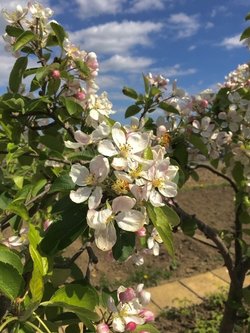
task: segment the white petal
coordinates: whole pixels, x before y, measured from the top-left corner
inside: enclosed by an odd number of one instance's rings
[[[117,170],[124,170],[127,166],[127,160],[124,158],[120,158],[116,157],[114,158],[113,159],[113,160],[111,164],[114,169]]]
[[[79,143],[68,141],[64,141],[65,147],[72,149],[77,149],[83,146],[81,143]]]
[[[81,203],[85,201],[89,198],[92,188],[90,187],[82,187],[80,188],[79,188],[75,191],[72,190],[70,193],[70,198],[73,202],[77,203]]]
[[[135,210],[132,210],[128,212],[123,212],[119,213],[116,217],[116,221],[117,221],[119,227],[124,230],[134,232],[140,229],[143,225],[145,221],[145,219],[144,215],[140,212]]]
[[[112,208],[115,213],[120,211],[125,212],[123,211],[128,211],[133,208],[136,202],[136,200],[127,196],[120,196],[116,198],[115,198],[112,203]]]
[[[153,237],[149,237],[147,241],[148,248],[151,249],[154,247],[154,242],[155,244],[154,239]]]
[[[72,179],[72,181],[78,185],[79,186],[85,186],[86,184],[86,179],[87,179],[89,175],[89,171],[86,167],[79,164],[74,164],[73,166],[72,164],[71,170],[69,174]]]
[[[83,144],[81,145],[86,145],[90,143],[90,139],[91,140],[89,135],[79,130],[78,130],[74,133],[74,137],[77,142]]]
[[[116,235],[116,231],[114,226],[112,222],[111,222],[106,225],[106,228],[102,229],[96,229],[95,234],[95,242],[98,248],[102,250],[103,251],[107,251],[111,250],[114,245],[115,244],[117,239]]]
[[[143,134],[139,133],[132,133],[128,135],[127,143],[132,147],[132,152],[135,153],[143,151],[148,145],[149,141],[149,139],[148,134],[144,133]]]
[[[95,189],[90,196],[88,201],[88,205],[89,209],[93,209],[97,208],[100,204],[102,197],[102,188],[98,186],[98,187],[95,188]]]
[[[90,172],[95,175],[95,178],[98,179],[98,182],[102,182],[107,176],[110,170],[109,165],[108,159],[100,155],[97,156],[91,160],[89,167],[90,167]]]
[[[124,332],[125,330],[125,324],[121,317],[115,317],[113,320],[112,324],[112,328],[117,332]]]
[[[152,205],[156,207],[164,206],[164,203],[162,203],[162,198],[161,196],[156,190],[152,189],[150,193],[149,199]]]
[[[113,141],[108,140],[104,140],[100,142],[99,141],[98,148],[98,152],[101,154],[105,156],[113,156],[118,154],[118,152],[112,142]]]
[[[164,188],[159,188],[159,192],[165,197],[169,198],[174,197],[177,195],[177,185],[175,183],[171,182],[167,182],[164,186]]]
[[[115,143],[118,148],[122,145],[125,145],[126,143],[126,138],[125,134],[122,129],[117,128],[113,128],[112,131],[112,137]]]

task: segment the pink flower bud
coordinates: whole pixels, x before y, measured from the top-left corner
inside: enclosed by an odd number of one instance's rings
[[[140,311],[140,315],[145,321],[146,322],[151,322],[155,320],[155,317],[153,312],[149,310],[145,309],[144,309]]]
[[[128,324],[127,322],[125,329],[126,327],[126,330],[131,332],[135,330],[137,326],[135,322],[129,322]]]
[[[201,101],[201,107],[206,108],[208,107],[208,101],[204,99]]]
[[[122,303],[124,303],[128,302],[132,300],[136,297],[136,294],[133,288],[128,288],[123,292],[119,293],[119,298]]]
[[[44,220],[43,227],[44,231],[46,231],[53,221],[51,220],[46,220],[45,222]]]
[[[74,96],[77,100],[82,101],[84,100],[86,96],[85,92],[81,90],[81,91],[76,92],[76,94]]]
[[[146,229],[147,228],[144,227],[140,228],[140,229],[136,231],[137,236],[142,237],[146,236]]]
[[[97,325],[96,329],[96,333],[108,333],[110,332],[109,327],[106,323],[101,323]]]
[[[58,70],[53,70],[51,74],[51,76],[55,79],[60,79],[61,75],[60,71]]]

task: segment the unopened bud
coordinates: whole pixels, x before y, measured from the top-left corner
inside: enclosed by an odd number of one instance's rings
[[[84,91],[78,91],[74,96],[77,100],[82,101],[85,99],[86,95]]]
[[[60,71],[58,70],[53,70],[51,74],[51,76],[55,79],[60,79],[61,75]]]
[[[101,323],[97,325],[96,329],[96,333],[108,333],[110,332],[109,327],[106,323]]]
[[[135,322],[129,322],[128,324],[127,322],[125,329],[126,327],[126,330],[131,332],[135,330],[137,326]]]
[[[122,303],[126,303],[132,300],[136,297],[136,294],[133,288],[128,288],[123,292],[119,293],[119,298]]]
[[[144,227],[140,228],[140,229],[136,231],[137,236],[142,237],[146,236],[146,229],[147,228]]]
[[[146,322],[151,322],[155,320],[155,317],[153,312],[149,310],[145,309],[144,309],[140,311],[140,315],[145,321]]]

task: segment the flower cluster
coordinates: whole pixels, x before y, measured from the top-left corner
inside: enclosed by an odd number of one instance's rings
[[[136,289],[131,288],[119,287],[117,291],[118,305],[116,305],[114,300],[111,296],[108,301],[108,312],[104,316],[108,318],[106,322],[105,321],[97,325],[97,333],[106,333],[113,332],[131,332],[135,330],[138,325],[143,325],[150,322],[154,321],[154,314],[149,310],[144,307],[150,302],[150,293],[143,289],[143,284],[139,284]],[[142,330],[140,333],[147,332]]]

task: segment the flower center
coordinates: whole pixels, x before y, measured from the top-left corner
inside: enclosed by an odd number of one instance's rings
[[[125,180],[121,179],[117,179],[112,186],[112,189],[118,194],[127,194],[129,189],[129,183]]]
[[[164,179],[162,178],[155,178],[152,182],[153,187],[155,188],[159,188],[163,187]]]
[[[168,147],[171,141],[171,136],[167,133],[163,134],[159,139],[159,144],[165,147]]]
[[[131,169],[131,171],[129,173],[130,176],[135,179],[139,177],[140,177],[142,169],[142,167],[140,164],[137,168]]]
[[[93,185],[95,182],[95,176],[93,174],[89,174],[89,175],[86,179],[85,181],[86,185]]]
[[[123,157],[127,158],[129,154],[132,149],[131,145],[127,144],[123,144],[125,145],[122,145],[119,147],[120,151],[120,155]]]

